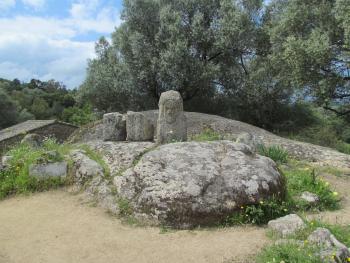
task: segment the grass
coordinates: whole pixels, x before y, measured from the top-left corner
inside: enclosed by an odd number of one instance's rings
[[[269,246],[265,248],[257,255],[256,262],[260,263],[273,262],[296,262],[323,262],[317,255],[319,249],[309,244],[307,241],[308,236],[319,227],[326,228],[330,230],[330,231],[337,239],[348,247],[350,247],[350,225],[344,226],[327,224],[317,220],[313,220],[306,223],[306,228],[297,232],[296,234],[289,236],[289,239],[303,241],[303,246],[293,243],[274,245]],[[272,238],[276,240],[279,236],[272,235]]]
[[[214,129],[209,128],[205,128],[201,133],[193,136],[191,138],[192,141],[196,141],[200,142],[211,141],[221,140],[223,139],[221,135],[213,130]]]
[[[31,164],[62,161],[64,156],[69,150],[69,146],[65,145],[59,145],[54,139],[48,139],[43,142],[43,146],[40,148],[33,148],[26,144],[20,144],[8,152],[7,155],[13,156],[9,164],[9,168],[0,172],[0,200],[11,195],[47,190],[52,188],[56,188],[66,184],[66,179],[60,178],[51,178],[41,179],[29,176],[29,168]],[[48,153],[54,151],[56,152],[53,155]]]
[[[274,146],[267,147],[263,145],[259,145],[258,148],[258,153],[261,155],[268,157],[277,163],[284,164],[282,163],[287,163],[288,161],[289,156],[287,151],[282,148],[283,147],[272,145]]]

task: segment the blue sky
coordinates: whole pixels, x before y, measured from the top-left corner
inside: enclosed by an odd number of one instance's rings
[[[94,57],[94,44],[100,36],[108,37],[120,23],[120,14],[122,7],[122,0],[0,0],[0,78],[12,79],[17,78],[23,81],[28,81],[33,78],[44,80],[54,79],[62,82],[70,88],[78,87],[85,78],[87,64],[87,60]]]

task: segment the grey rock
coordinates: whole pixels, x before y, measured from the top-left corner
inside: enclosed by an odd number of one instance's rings
[[[21,140],[21,144],[27,144],[32,147],[34,148],[41,147],[42,145],[43,138],[40,135],[36,134],[28,134]]]
[[[9,166],[11,161],[13,158],[13,156],[6,155],[2,157],[1,161],[1,165],[5,168]]]
[[[126,121],[125,116],[117,112],[113,112],[115,113],[111,113],[105,114],[103,116],[103,139],[106,141],[125,141],[126,139]]]
[[[30,165],[29,170],[29,175],[35,177],[39,178],[60,177],[64,178],[67,176],[68,166],[67,162],[55,162],[57,163],[40,164],[36,164]]]
[[[283,237],[296,233],[297,231],[302,229],[306,227],[306,225],[303,221],[298,215],[294,214],[290,214],[290,215],[285,216],[268,222],[268,227],[275,232],[279,234]]]
[[[246,132],[244,132],[239,135],[236,140],[237,143],[242,143],[247,145],[251,147],[252,151],[256,152],[258,151],[258,147],[263,144],[262,140],[256,136],[250,133]]]
[[[86,182],[96,176],[100,177],[104,177],[103,169],[100,164],[86,156],[84,151],[79,150],[75,150],[71,152],[70,156],[73,162],[73,179],[78,189],[79,188],[83,186],[84,186]]]
[[[127,140],[130,141],[144,141],[153,140],[154,134],[154,128],[152,124],[149,120],[143,113],[137,112],[128,111],[126,116],[126,120]]]
[[[92,141],[87,143],[89,147],[102,155],[103,159],[109,167],[111,174],[115,174],[132,166],[134,161],[141,155],[145,152],[155,147],[155,144],[151,142],[110,142],[96,141]]]
[[[248,146],[227,141],[216,141],[214,142],[188,142],[163,145],[145,154],[137,164],[125,171],[121,176],[114,176],[114,183],[120,197],[129,201],[135,212],[134,216],[156,224],[163,224],[180,228],[186,228],[198,225],[205,225],[217,223],[239,209],[241,205],[255,204],[273,195],[282,195],[285,191],[283,178],[279,173],[274,162],[268,158],[252,154]]]
[[[311,205],[315,205],[319,203],[320,199],[319,198],[316,194],[305,191],[301,194],[300,198]]]
[[[347,260],[350,256],[350,252],[348,248],[334,237],[328,229],[324,228],[317,228],[308,238],[309,242],[316,245],[320,247],[321,249],[320,255],[324,262],[347,262]]]
[[[179,92],[173,90],[162,93],[159,102],[159,114],[157,124],[157,133],[156,140],[158,144],[162,144],[177,141],[187,141],[187,129],[186,118],[183,111],[183,101]]]

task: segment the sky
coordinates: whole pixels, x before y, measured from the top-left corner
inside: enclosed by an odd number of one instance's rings
[[[0,78],[11,79],[17,78],[22,81],[29,81],[33,78],[43,80],[54,79],[61,82],[71,89],[79,86],[84,80],[86,75],[87,61],[95,56],[94,47],[96,41],[102,36],[108,37],[121,22],[120,17],[122,6],[122,0],[0,0]]]

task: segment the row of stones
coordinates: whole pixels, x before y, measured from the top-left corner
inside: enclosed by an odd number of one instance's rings
[[[175,91],[169,91],[161,94],[159,105],[159,113],[156,130],[152,123],[143,113],[130,111],[124,115],[117,112],[105,114],[103,117],[103,137],[104,141],[150,141],[156,138],[156,142],[161,144],[176,141],[187,141],[187,132],[186,119],[183,110],[183,101],[179,92]]]

